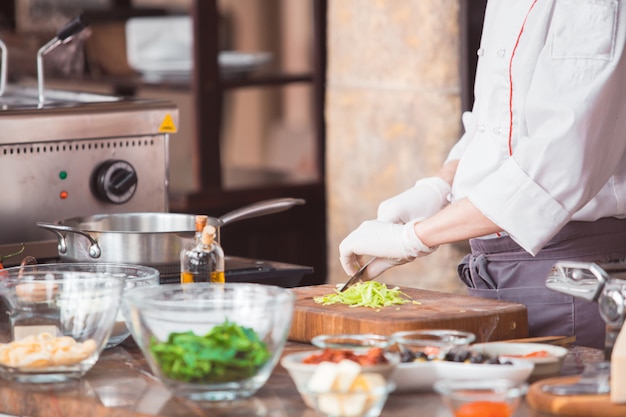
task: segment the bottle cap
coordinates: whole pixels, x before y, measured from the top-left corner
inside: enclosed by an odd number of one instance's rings
[[[208,221],[208,216],[206,215],[196,215],[195,218],[195,227],[197,232],[199,232],[203,230],[206,225]]]
[[[213,243],[216,233],[216,229],[213,225],[208,225],[203,228],[202,235],[202,240],[203,244],[209,245],[209,244]]]

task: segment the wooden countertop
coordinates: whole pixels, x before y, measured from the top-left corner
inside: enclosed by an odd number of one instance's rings
[[[198,416],[226,417],[230,416],[313,417],[317,415],[303,403],[292,381],[284,369],[278,366],[265,386],[254,396],[248,399],[222,404],[202,405],[171,396],[161,383],[153,377],[133,339],[129,339],[121,345],[105,351],[98,362],[82,380],[66,385],[57,384],[53,387],[30,386],[0,381],[0,412],[11,415],[34,417],[133,417],[156,416],[163,417]],[[440,417],[451,416],[435,393],[401,393],[391,395],[380,417],[403,417],[407,415],[418,417]],[[566,357],[563,369],[563,375],[578,375],[586,363],[603,360],[603,354],[598,350],[573,346]],[[532,409],[523,401],[515,417],[548,417]],[[310,348],[307,344],[288,342],[284,353]]]

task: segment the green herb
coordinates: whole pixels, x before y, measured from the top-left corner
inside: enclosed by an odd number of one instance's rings
[[[342,292],[336,289],[335,293],[314,298],[315,302],[325,305],[329,305],[339,303],[348,305],[352,307],[367,307],[377,309],[393,305],[400,305],[410,303],[419,304],[419,302],[413,300],[399,289],[399,287],[389,288],[383,283],[375,281],[369,281],[367,282],[359,282]]]
[[[215,327],[202,337],[190,331],[182,333],[171,333],[166,342],[159,342],[153,337],[150,344],[150,349],[162,371],[168,378],[180,381],[195,383],[218,382],[226,382],[240,380],[254,376],[259,368],[269,360],[271,355],[265,343],[261,341],[253,329],[240,326],[234,323],[227,321],[221,325]]]

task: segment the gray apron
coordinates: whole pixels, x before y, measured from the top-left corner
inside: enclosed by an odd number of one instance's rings
[[[626,219],[605,218],[594,222],[570,222],[534,257],[526,252],[508,236],[490,239],[470,239],[472,253],[466,256],[458,266],[458,274],[467,287],[470,295],[486,298],[504,300],[526,305],[528,310],[529,330],[529,337],[555,335],[568,336],[575,335],[577,345],[604,349],[605,324],[599,313],[597,304],[551,290],[545,286],[545,280],[554,263],[559,260],[571,260],[601,262],[623,261],[626,257]]]

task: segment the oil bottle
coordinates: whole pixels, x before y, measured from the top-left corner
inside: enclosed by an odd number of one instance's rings
[[[216,239],[216,228],[211,225],[205,225],[198,231],[202,223],[202,219],[198,219],[199,215],[196,219],[196,235],[190,245],[184,248],[181,252],[181,283],[206,282],[221,283],[225,283],[224,262],[224,254],[223,250]]]

